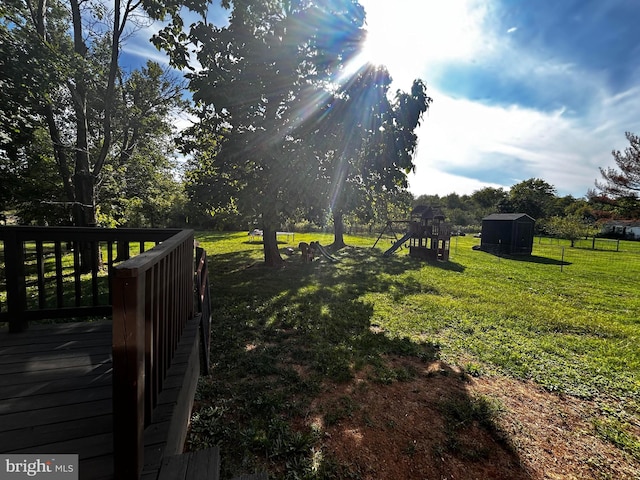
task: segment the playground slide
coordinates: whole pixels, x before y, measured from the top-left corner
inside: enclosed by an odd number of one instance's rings
[[[397,249],[401,247],[403,243],[410,239],[412,235],[411,232],[407,232],[403,237],[392,245],[388,250],[384,252],[383,256],[387,257],[393,254]]]
[[[337,262],[338,260],[327,252],[319,243],[316,243],[318,250],[324,257],[333,262]]]

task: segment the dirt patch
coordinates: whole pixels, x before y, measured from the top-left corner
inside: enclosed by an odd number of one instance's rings
[[[532,384],[505,378],[472,378],[439,362],[426,364],[411,359],[396,358],[388,360],[390,367],[413,372],[412,378],[385,384],[374,381],[370,371],[364,370],[350,383],[328,386],[314,402],[306,422],[325,432],[322,447],[322,454],[345,468],[343,474],[364,479],[592,479],[604,478],[629,479],[640,478],[640,465],[623,452],[595,436],[592,421],[598,410],[593,403],[549,393]]]

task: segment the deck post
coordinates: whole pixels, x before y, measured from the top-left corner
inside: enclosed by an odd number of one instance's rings
[[[26,309],[26,287],[23,244],[14,230],[9,228],[4,230],[4,250],[5,272],[7,295],[7,310],[9,318],[9,332],[14,333],[20,332],[26,330],[28,326],[28,322],[23,315]]]
[[[114,424],[114,464],[115,478],[125,480],[138,479],[142,470],[144,458],[143,437],[145,422],[145,400],[144,395],[145,373],[145,299],[145,276],[125,270],[117,273],[114,279],[113,298],[113,408],[118,420]]]

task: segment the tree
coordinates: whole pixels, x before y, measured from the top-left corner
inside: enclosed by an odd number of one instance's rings
[[[262,2],[247,0],[234,2],[228,27],[218,28],[204,21],[198,22],[191,30],[188,39],[195,47],[202,70],[188,75],[201,121],[187,133],[186,152],[198,144],[210,147],[209,151],[200,153],[199,157],[210,163],[211,178],[221,187],[219,191],[210,191],[214,197],[209,204],[228,209],[235,207],[244,212],[254,211],[260,221],[263,232],[265,264],[278,267],[283,261],[277,247],[276,232],[288,213],[296,209],[308,193],[309,179],[315,176],[319,159],[306,156],[304,132],[308,131],[310,112],[316,112],[344,64],[355,54],[363,38],[364,11],[356,0],[335,0],[318,3],[303,0]],[[175,25],[171,25],[157,36],[156,43],[168,50],[175,65],[187,66],[186,47],[181,43]]]
[[[606,168],[599,168],[605,183],[596,181],[596,187],[602,192],[617,197],[637,197],[640,190],[640,137],[626,131],[626,137],[630,144],[623,152],[613,149],[612,154],[618,169],[610,167]]]
[[[570,215],[575,215],[581,218],[586,222],[593,223],[597,218],[594,212],[593,204],[584,199],[577,199],[565,207],[564,214],[569,216]]]
[[[499,210],[504,213],[525,213],[535,219],[541,219],[547,217],[556,194],[556,188],[541,179],[533,178],[521,182],[512,186],[509,192],[508,198],[500,202],[498,206]]]
[[[33,59],[26,62],[23,69],[27,79],[35,82],[15,84],[17,67],[11,67],[9,75],[1,80],[18,93],[16,102],[30,116],[13,117],[21,126],[28,127],[27,123],[20,120],[31,118],[46,126],[55,163],[65,197],[58,200],[70,207],[74,226],[96,226],[97,183],[112,151],[113,139],[113,124],[119,68],[118,60],[121,44],[126,35],[125,29],[142,4],[135,0],[99,0],[88,2],[81,0],[61,1],[10,0],[2,7],[2,35],[10,47],[2,54]],[[98,251],[88,243],[80,243],[81,270],[88,270]],[[10,139],[8,150],[16,150],[19,146],[15,137]],[[9,103],[5,96],[1,102],[3,109]]]
[[[334,228],[334,248],[341,248],[344,244],[344,216],[349,213],[369,211],[367,217],[375,216],[370,210],[377,197],[387,197],[402,193],[407,187],[406,174],[413,169],[413,156],[417,143],[417,137],[414,132],[431,101],[426,92],[426,87],[421,80],[415,80],[409,94],[398,90],[392,102],[389,93],[391,78],[386,68],[364,65],[335,90],[327,107],[313,124],[320,126],[313,132],[315,157],[325,159],[319,169],[320,175],[314,180],[315,197],[326,205],[333,218]]]
[[[505,199],[508,194],[501,188],[486,187],[473,192],[470,199],[483,211],[482,217],[495,211],[499,203]]]
[[[175,167],[169,159],[169,145],[156,144],[140,146],[131,154],[126,163],[111,162],[105,165],[103,175],[99,185],[97,203],[98,207],[97,218],[100,225],[114,227],[118,226],[135,227],[165,227],[171,224],[182,223],[178,221],[185,204],[184,189],[182,183],[174,177]]]
[[[640,209],[640,137],[629,132],[626,132],[626,137],[630,145],[622,152],[614,149],[612,152],[617,168],[610,167],[606,168],[600,168],[600,172],[603,178],[603,182],[595,181],[596,189],[600,191],[603,196],[612,197],[615,201],[619,200],[622,215],[630,217],[635,216]]]
[[[175,216],[175,205],[183,205],[181,189],[174,178],[175,170],[170,160],[173,148],[172,115],[175,109],[184,107],[185,102],[181,99],[182,85],[174,76],[154,62],[148,62],[146,66],[129,74],[119,73],[114,104],[115,115],[112,124],[112,148],[99,175],[95,178],[94,203],[98,210],[95,222],[101,225],[156,226],[167,224],[170,216]],[[29,122],[3,123],[3,131],[9,132],[6,143],[0,145],[6,156],[0,166],[6,175],[0,191],[5,207],[10,203],[22,222],[53,225],[59,224],[70,225],[73,221],[72,202],[68,201],[52,144],[43,118],[37,116],[38,109],[31,109],[34,113]],[[29,104],[25,101],[21,101],[22,107]],[[14,86],[13,93],[19,93]],[[92,122],[92,128],[98,127]]]
[[[585,219],[578,215],[568,215],[566,216],[552,216],[546,223],[546,229],[550,234],[562,238],[571,240],[571,247],[574,247],[575,240],[585,237],[594,236],[599,230],[591,224],[585,221]]]
[[[54,159],[64,192],[66,203],[72,207],[74,225],[80,226],[94,225],[96,221],[97,186],[103,169],[112,154],[118,120],[114,120],[117,111],[123,119],[128,109],[118,109],[120,73],[118,60],[122,43],[141,15],[141,3],[133,0],[122,0],[86,2],[80,0],[37,2],[30,0],[13,0],[0,11],[2,15],[3,57],[27,60],[21,63],[12,63],[7,75],[0,78],[2,83],[9,86],[9,93],[13,97],[2,96],[2,108],[4,112],[12,100],[18,104],[20,114],[8,120],[19,124],[21,132],[34,122],[45,126],[49,136]],[[13,138],[10,143],[18,146],[20,139]],[[145,2],[149,8],[155,8],[154,2]],[[135,142],[130,141],[127,149],[131,149]],[[14,82],[20,76],[24,79],[20,82]]]
[[[27,36],[18,33],[14,18],[24,13],[24,7],[14,2],[0,5],[0,175],[3,179],[0,183],[0,211],[14,209],[24,201],[23,194],[27,189],[25,177],[40,174],[47,178],[53,173],[47,168],[41,168],[46,160],[42,154],[48,149],[42,142],[47,132],[36,99],[49,94],[48,86],[57,82],[56,71],[49,68],[53,56],[46,50],[33,48]],[[32,168],[36,162],[40,162],[39,168]]]
[[[112,152],[105,164],[96,184],[96,203],[99,209],[99,223],[114,226],[146,226],[157,227],[167,225],[174,214],[175,206],[184,205],[182,186],[175,177],[175,163],[171,159],[175,149],[174,138],[177,134],[172,126],[173,116],[176,110],[186,108],[186,103],[181,97],[183,87],[173,74],[156,63],[148,61],[145,67],[134,71],[128,76],[121,75],[117,90],[118,100],[115,104],[116,115],[113,122],[113,145]]]

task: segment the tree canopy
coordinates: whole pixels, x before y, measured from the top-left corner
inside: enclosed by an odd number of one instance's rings
[[[343,215],[356,212],[363,218],[374,218],[379,199],[387,203],[389,196],[404,191],[407,186],[406,174],[413,169],[413,156],[417,143],[415,130],[431,101],[426,92],[426,87],[421,80],[414,81],[410,94],[398,90],[391,101],[390,93],[391,78],[385,67],[377,67],[366,64],[352,75],[334,91],[326,111],[321,111],[322,118],[312,125],[318,125],[310,142],[316,150],[313,154],[321,160],[318,177],[313,181],[312,201],[331,213],[333,218],[336,248],[343,246]]]
[[[340,159],[354,156],[362,140],[354,141],[363,132],[357,123],[346,125],[342,116],[339,123],[344,127],[340,139],[327,118],[337,119],[348,96],[344,91],[344,69],[358,51],[364,38],[364,9],[355,0],[337,0],[318,4],[310,1],[282,2],[234,2],[228,26],[220,28],[203,21],[191,29],[189,41],[197,47],[197,59],[203,70],[188,75],[200,121],[190,132],[186,144],[200,158],[211,165],[207,172],[197,169],[221,188],[209,191],[213,197],[210,205],[219,209],[238,208],[243,211],[253,211],[264,233],[265,262],[273,266],[282,263],[275,239],[275,233],[287,215],[300,208],[308,209],[319,200],[319,192],[327,193],[329,189],[319,186],[335,180]],[[207,190],[206,183],[195,179],[193,192]],[[329,149],[326,139],[330,136],[339,141]],[[353,134],[347,138],[344,129],[353,129]],[[182,50],[178,50],[175,62],[179,64]],[[203,151],[201,145],[209,147],[208,151]],[[176,48],[169,51],[176,57]]]
[[[98,220],[96,207],[107,191],[116,196],[126,195],[126,189],[102,189],[122,167],[136,154],[136,149],[166,144],[165,139],[171,135],[169,117],[173,109],[182,105],[180,84],[153,62],[130,74],[121,70],[118,63],[122,42],[143,13],[140,3],[131,1],[91,2],[54,0],[35,3],[30,0],[14,0],[0,7],[0,86],[0,169],[9,173],[9,178],[42,178],[38,188],[30,190],[25,182],[9,182],[3,186],[0,196],[6,209],[11,203],[24,221],[73,224],[81,226],[94,225]],[[109,208],[103,205],[101,220]],[[124,185],[121,177],[119,182],[110,185]]]
[[[539,178],[532,178],[518,183],[511,187],[507,198],[500,202],[498,209],[504,213],[525,213],[535,219],[540,219],[549,216],[551,206],[556,195],[556,190],[554,186]]]
[[[358,210],[375,195],[406,188],[406,173],[413,168],[412,158],[417,140],[414,131],[431,100],[422,81],[415,81],[410,93],[398,92],[392,102],[389,97],[390,77],[386,69],[365,65],[350,72],[350,63],[360,49],[364,36],[364,8],[355,0],[336,0],[320,3],[302,0],[262,2],[248,1],[233,3],[229,25],[221,28],[202,21],[192,27],[188,36],[202,69],[188,74],[199,120],[185,137],[185,151],[195,156],[188,174],[188,192],[210,211],[250,211],[264,232],[265,263],[276,266],[281,262],[274,234],[286,217],[303,210],[310,217],[320,218],[329,212],[333,213],[337,244],[342,240],[341,226],[343,213]],[[171,28],[159,34],[157,42],[169,51],[175,64],[187,66],[186,47],[176,47],[175,32]]]
[[[570,239],[572,248],[574,245],[576,240],[583,237],[587,237],[595,235],[599,230],[591,223],[578,214],[570,214],[565,216],[552,216],[545,224],[545,229],[547,233],[557,236],[561,238]]]

